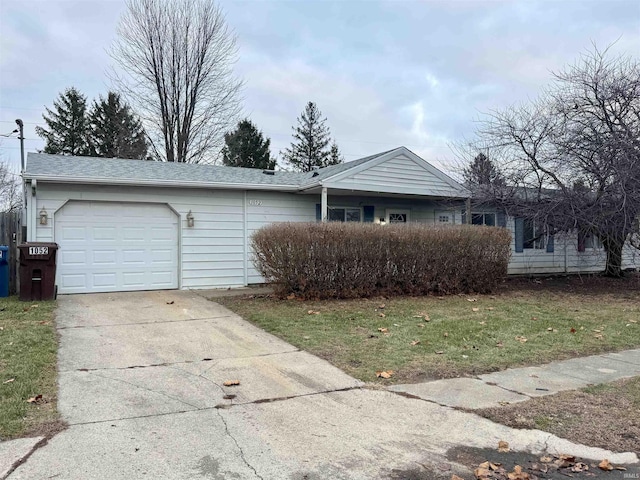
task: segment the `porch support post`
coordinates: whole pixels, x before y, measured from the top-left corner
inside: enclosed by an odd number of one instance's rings
[[[328,191],[327,187],[322,187],[321,200],[321,222],[327,222],[328,216]]]
[[[471,198],[467,198],[466,203],[466,224],[470,224],[472,223],[471,212]]]

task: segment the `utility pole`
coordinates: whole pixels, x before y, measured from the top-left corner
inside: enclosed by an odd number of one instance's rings
[[[18,125],[19,129],[19,136],[21,152],[21,173],[23,174],[25,169],[24,146],[24,125],[22,120],[20,119],[16,119],[15,122]]]
[[[16,119],[15,122],[18,126],[19,130],[19,134],[21,157],[21,174],[22,180],[23,202],[23,206],[20,225],[21,225],[20,231],[21,235],[20,236],[19,243],[25,241],[26,237],[26,217],[27,197],[26,184],[24,176],[25,170],[24,138],[24,125],[22,119]]]

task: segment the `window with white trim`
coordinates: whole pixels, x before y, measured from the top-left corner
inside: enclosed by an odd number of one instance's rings
[[[357,207],[328,207],[328,220],[336,222],[362,222],[362,216],[361,209]]]
[[[603,247],[602,241],[601,241],[599,237],[593,234],[589,233],[587,233],[584,237],[584,245],[585,249],[602,249]]]
[[[496,226],[496,215],[494,212],[490,213],[478,212],[472,212],[472,219],[471,223],[474,225]],[[462,211],[462,224],[466,223],[466,211]]]
[[[531,219],[524,219],[523,238],[523,249],[546,249],[546,244],[545,239],[546,235],[546,231],[542,223]]]
[[[439,215],[438,219],[439,223],[450,223],[450,216],[448,215]]]

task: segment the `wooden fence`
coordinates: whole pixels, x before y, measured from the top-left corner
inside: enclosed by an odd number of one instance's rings
[[[21,241],[20,222],[21,214],[19,210],[15,212],[0,212],[0,245],[9,246],[10,264],[10,273],[9,291],[12,295],[17,292],[17,276],[18,254],[17,244]]]

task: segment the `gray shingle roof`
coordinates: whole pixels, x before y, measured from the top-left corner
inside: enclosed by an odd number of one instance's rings
[[[114,158],[102,158],[29,153],[26,170],[26,178],[48,178],[52,177],[64,179],[103,181],[121,181],[146,183],[153,182],[168,183],[173,182],[177,184],[184,183],[271,186],[281,186],[294,188],[311,184],[367,162],[387,153],[383,152],[378,154],[337,165],[322,168],[315,171],[302,173],[282,171],[276,171],[272,175],[263,173],[261,169],[206,165],[133,160]]]
[[[259,169],[194,164],[172,163],[111,158],[76,157],[35,153],[29,153],[26,170],[26,177],[62,177],[92,180],[122,180],[146,182],[157,182],[233,184],[280,185],[298,186],[308,174],[278,171],[273,175],[266,175]]]

